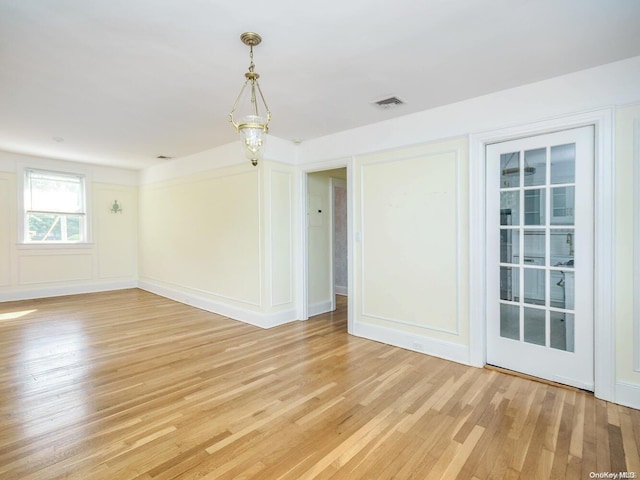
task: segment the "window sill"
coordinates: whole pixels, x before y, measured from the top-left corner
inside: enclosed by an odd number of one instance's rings
[[[72,249],[89,249],[94,247],[93,243],[80,242],[76,243],[42,243],[31,242],[27,243],[17,243],[16,245],[18,249],[23,250],[36,250],[59,249],[63,249],[67,250]]]

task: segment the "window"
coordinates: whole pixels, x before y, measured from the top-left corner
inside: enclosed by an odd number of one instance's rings
[[[79,243],[87,241],[86,197],[86,183],[84,175],[73,174],[33,169],[24,169],[24,235],[23,239],[25,243]]]

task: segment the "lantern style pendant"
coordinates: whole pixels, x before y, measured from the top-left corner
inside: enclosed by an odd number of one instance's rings
[[[242,42],[250,48],[250,63],[248,71],[245,75],[246,80],[237,98],[229,115],[230,121],[241,135],[245,154],[255,167],[263,153],[263,149],[268,131],[268,125],[271,119],[271,115],[261,90],[258,80],[260,75],[254,71],[255,66],[253,62],[253,47],[258,45],[262,40],[259,34],[251,32],[245,32],[240,37]],[[236,113],[237,119],[233,117]]]

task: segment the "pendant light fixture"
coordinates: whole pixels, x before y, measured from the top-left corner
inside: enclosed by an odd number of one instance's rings
[[[261,43],[262,39],[259,34],[252,32],[245,32],[240,37],[242,42],[250,48],[250,63],[248,71],[245,75],[246,80],[237,98],[229,115],[230,121],[241,135],[244,153],[255,167],[262,155],[271,115],[258,82],[259,74],[254,71],[253,54],[253,47]]]

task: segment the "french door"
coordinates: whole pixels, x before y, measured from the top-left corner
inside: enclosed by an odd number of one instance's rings
[[[593,314],[594,162],[593,127],[583,127],[569,130],[488,145],[486,150],[487,208],[487,363],[588,390],[594,388],[593,342]]]

